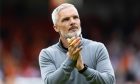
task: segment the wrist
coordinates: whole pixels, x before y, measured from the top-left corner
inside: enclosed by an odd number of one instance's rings
[[[79,65],[81,66],[77,66],[78,71],[82,70],[84,68],[84,64]]]
[[[84,73],[82,72],[86,71],[88,66],[85,64],[84,64],[82,69],[78,70],[79,73]]]

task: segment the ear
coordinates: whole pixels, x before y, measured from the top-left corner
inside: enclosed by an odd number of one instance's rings
[[[54,25],[53,27],[56,32],[60,32],[59,31],[58,27]]]

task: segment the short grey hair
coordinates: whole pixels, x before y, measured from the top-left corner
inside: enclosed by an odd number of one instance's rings
[[[52,20],[54,25],[55,25],[58,18],[58,13],[63,9],[71,6],[74,7],[76,7],[72,4],[66,3],[64,3],[60,5],[53,10],[52,15]]]

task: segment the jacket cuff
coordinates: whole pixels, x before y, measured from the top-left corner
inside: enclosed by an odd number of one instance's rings
[[[73,70],[76,64],[76,61],[74,61],[67,57],[65,61],[63,62],[62,67],[65,71],[70,72]]]

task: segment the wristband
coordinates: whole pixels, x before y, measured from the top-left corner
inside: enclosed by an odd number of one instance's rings
[[[88,66],[85,64],[84,63],[84,68],[83,69],[78,71],[79,73],[83,73],[86,69],[87,71]]]

